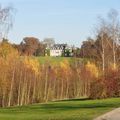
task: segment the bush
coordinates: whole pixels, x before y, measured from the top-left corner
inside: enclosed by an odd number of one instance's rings
[[[113,70],[109,71],[105,74],[107,75],[101,76],[101,78],[99,78],[99,80],[92,81],[90,87],[90,93],[89,97],[93,99],[105,98],[112,97],[119,97],[120,95],[120,80],[119,71],[111,71]]]
[[[90,89],[90,93],[89,97],[92,99],[96,99],[105,98],[107,97],[106,88],[106,87],[103,80],[101,79],[91,82]]]

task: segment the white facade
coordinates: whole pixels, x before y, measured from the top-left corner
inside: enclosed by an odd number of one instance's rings
[[[46,47],[46,52],[47,50],[48,49],[49,51],[49,55],[51,56],[58,57],[56,56],[61,56],[68,57],[69,55],[69,57],[73,56],[72,47],[70,47],[66,44],[54,44],[53,46],[49,48],[50,49],[47,48]],[[47,56],[47,52],[46,53],[46,57]]]
[[[50,50],[50,56],[56,56],[54,57],[61,56],[62,56],[62,50],[58,49],[54,49],[56,50]]]

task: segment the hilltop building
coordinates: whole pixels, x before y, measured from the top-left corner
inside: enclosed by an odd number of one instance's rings
[[[73,55],[73,48],[68,46],[67,44],[54,44],[54,45],[48,48],[47,46],[46,50],[45,55],[48,56],[48,50],[49,52],[49,56],[53,56],[56,57],[60,56],[67,57],[72,57]]]

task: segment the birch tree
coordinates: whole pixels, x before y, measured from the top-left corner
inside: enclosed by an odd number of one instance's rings
[[[0,6],[0,40],[1,42],[3,38],[7,38],[7,36],[9,32],[10,28],[11,29],[13,25],[13,15],[14,11],[13,13],[13,7],[10,6],[4,7],[3,8],[1,4]]]
[[[96,31],[97,31],[97,39],[95,45],[97,51],[98,51],[100,58],[101,56],[102,62],[102,70],[104,74],[105,68],[105,67],[109,65],[111,63],[113,63],[114,70],[115,69],[117,61],[117,54],[119,43],[120,31],[120,27],[118,18],[118,14],[116,10],[112,9],[108,14],[108,17],[107,18],[99,17],[98,23]]]
[[[119,42],[120,36],[120,26],[119,22],[118,13],[115,9],[111,9],[109,13],[108,12],[108,16],[109,22],[108,23],[109,33],[113,41],[112,45],[113,63],[114,67],[113,65],[114,69],[115,69],[117,61],[116,54]]]

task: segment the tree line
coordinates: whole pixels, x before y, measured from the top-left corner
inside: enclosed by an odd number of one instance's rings
[[[114,69],[119,62],[120,58],[120,25],[119,21],[118,12],[116,10],[112,9],[108,14],[108,16],[105,20],[105,18],[99,18],[98,24],[95,32],[95,38],[93,38],[89,37],[88,40],[84,41],[81,47],[81,53],[80,53],[82,58],[96,59],[94,60],[99,61],[102,67],[102,70],[105,71],[105,70],[110,64],[114,64]]]
[[[52,64],[48,61],[47,60],[44,64],[40,64],[40,62],[35,58],[26,56],[22,57],[21,57],[19,52],[8,43],[3,41],[0,45],[0,97],[0,105],[1,107],[17,105],[25,105],[35,103],[46,102],[52,100],[57,100],[71,98],[77,98],[83,96],[87,96],[91,93],[89,93],[90,85],[90,78],[96,78],[98,74],[91,72],[93,71],[88,71],[89,68],[94,68],[97,72],[97,69],[95,65],[89,63],[87,64],[82,64],[82,60],[81,63],[78,59],[74,59],[72,63],[67,60],[62,61],[58,64]],[[86,76],[82,73],[90,74],[90,76]]]
[[[120,70],[118,65],[114,69],[114,64],[112,64],[106,69],[104,74],[100,66],[95,62],[90,60],[79,59],[75,58],[70,62],[66,59],[58,64],[54,64],[48,61],[44,63],[40,63],[36,57],[31,57],[27,56],[21,57],[19,52],[8,43],[3,41],[0,45],[0,106],[3,107],[10,106],[14,106],[18,105],[18,106],[30,104],[35,103],[45,102],[55,100],[68,99],[73,98],[88,97],[94,99],[98,98],[117,97],[120,95],[120,79],[119,74]]]
[[[0,106],[3,107],[27,105],[28,104],[44,102],[55,100],[68,99],[73,98],[88,97],[92,99],[95,99],[111,97],[120,97],[120,75],[119,77],[120,69],[119,62],[120,44],[119,45],[120,32],[119,19],[115,10],[111,10],[109,14],[107,19],[100,18],[99,23],[96,29],[95,38],[88,38],[88,40],[84,41],[80,49],[75,50],[76,56],[74,57],[72,62],[68,62],[66,59],[58,64],[53,64],[48,61],[44,63],[40,63],[36,57],[31,57],[31,55],[35,55],[41,54],[44,47],[37,38],[31,37],[25,37],[20,45],[10,44],[4,36],[2,36],[3,40],[0,44]],[[5,8],[5,13],[4,13],[4,9],[0,8],[0,21],[2,25],[6,23],[5,21],[8,21],[5,16],[9,17],[11,8]],[[1,30],[1,33],[7,34],[6,31]],[[81,59],[75,58],[79,56]],[[4,14],[1,14],[3,11]]]

